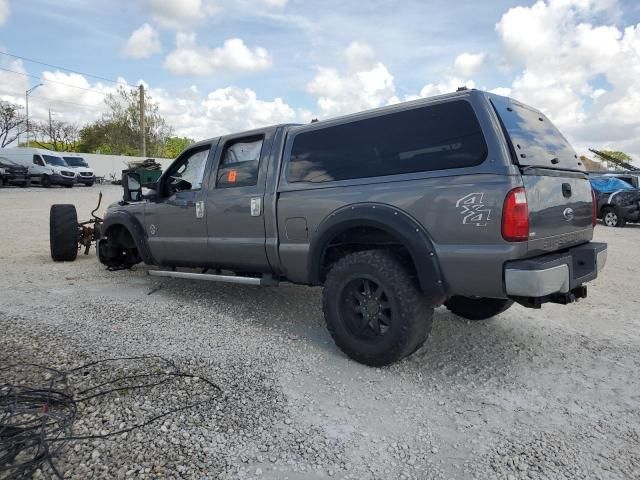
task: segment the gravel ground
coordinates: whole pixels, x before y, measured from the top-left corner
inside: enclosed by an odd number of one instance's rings
[[[0,189],[0,330],[0,358],[3,366],[10,362],[36,362],[67,370],[97,360],[116,357],[161,356],[201,380],[183,378],[156,387],[113,393],[82,405],[73,433],[103,434],[135,424],[155,414],[208,397],[206,405],[182,411],[112,440],[71,441],[58,455],[55,462],[66,478],[136,478],[309,479],[588,478],[640,478],[640,333],[639,298],[634,293],[640,261],[637,251],[640,227],[618,229],[596,228],[596,239],[609,242],[609,263],[600,278],[590,284],[590,298],[568,307],[548,305],[537,311],[516,306],[489,322],[465,322],[442,308],[436,309],[433,332],[421,351],[389,368],[372,369],[348,360],[333,344],[324,326],[318,289],[295,286],[264,288],[148,277],[144,265],[133,271],[107,272],[91,254],[72,263],[52,263],[48,252],[48,207],[54,203],[75,203],[83,220],[93,207],[99,189],[105,194],[105,205],[122,195],[117,186],[72,189]],[[85,375],[68,377],[73,393],[132,372],[161,371],[156,359],[114,361],[112,368],[93,368]],[[206,386],[206,378],[220,387],[220,393]],[[51,472],[44,469],[34,476],[47,478]]]

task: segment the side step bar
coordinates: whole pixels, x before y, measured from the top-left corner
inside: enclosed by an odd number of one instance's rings
[[[198,280],[221,282],[260,286],[276,286],[279,284],[278,280],[274,279],[272,275],[268,274],[263,275],[261,278],[247,277],[232,275],[225,275],[201,273],[180,272],[171,270],[149,270],[148,273],[152,276],[179,278]]]

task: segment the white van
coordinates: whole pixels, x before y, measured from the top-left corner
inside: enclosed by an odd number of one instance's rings
[[[0,155],[28,168],[28,172],[31,182],[36,182],[43,186],[47,187],[53,185],[62,185],[69,188],[73,186],[76,180],[76,172],[69,167],[59,152],[52,151],[38,148],[5,148],[0,150]]]
[[[85,184],[87,186],[92,186],[95,182],[95,176],[93,170],[89,166],[84,158],[79,154],[74,153],[60,152],[69,167],[70,167],[77,173],[76,182]]]

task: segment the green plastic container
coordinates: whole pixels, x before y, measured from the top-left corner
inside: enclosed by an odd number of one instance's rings
[[[140,176],[141,184],[143,186],[156,183],[162,174],[162,170],[148,170],[144,168],[139,168],[131,170],[136,173]]]

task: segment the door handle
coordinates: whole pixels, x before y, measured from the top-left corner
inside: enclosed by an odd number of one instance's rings
[[[250,201],[250,210],[251,216],[256,217],[257,217],[261,216],[262,198],[260,197],[253,197]]]

